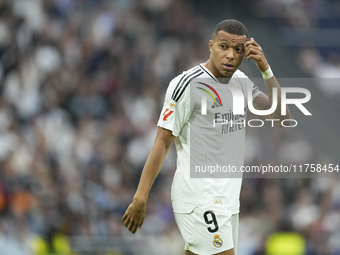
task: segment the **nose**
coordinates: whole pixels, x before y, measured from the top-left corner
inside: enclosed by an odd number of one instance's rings
[[[226,52],[226,58],[232,60],[236,59],[235,58],[235,54],[234,49],[230,47]]]

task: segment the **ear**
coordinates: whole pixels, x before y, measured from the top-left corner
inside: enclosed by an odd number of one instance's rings
[[[210,53],[212,53],[213,41],[214,40],[210,40],[209,43],[209,49]]]

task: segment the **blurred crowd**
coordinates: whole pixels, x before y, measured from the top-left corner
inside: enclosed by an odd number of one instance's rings
[[[144,163],[153,143],[166,88],[171,79],[192,66],[207,61],[209,54],[207,44],[212,32],[206,19],[196,13],[189,1],[171,0],[119,0],[111,1],[89,0],[22,0],[10,1],[0,0],[0,255],[81,254],[101,254],[140,255],[145,247],[159,254],[182,254],[183,243],[173,217],[170,199],[170,188],[176,165],[176,152],[172,147],[150,194],[144,226],[133,239],[120,220],[135,192]],[[290,233],[298,238],[306,254],[340,254],[338,240],[340,233],[340,183],[333,179],[245,179],[241,197],[239,254],[263,254],[270,249],[275,249],[275,233]],[[246,165],[254,165],[264,162],[275,164],[328,162],[332,161],[314,146],[296,128],[285,130],[268,126],[264,128],[248,128],[246,143]],[[94,243],[91,250],[81,249],[87,245],[81,238],[73,242],[74,238],[109,237],[115,245]],[[121,245],[114,240],[127,241],[131,245]]]
[[[283,35],[282,39],[287,45],[292,46],[292,51],[296,53],[296,60],[300,67],[308,76],[317,78],[318,87],[324,95],[339,101],[340,97],[340,86],[338,86],[340,75],[340,51],[338,43],[340,39],[340,2],[333,0],[256,0],[252,2],[252,11],[259,17],[265,18],[272,21],[281,30],[277,30]]]

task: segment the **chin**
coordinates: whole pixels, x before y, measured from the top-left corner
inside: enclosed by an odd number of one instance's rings
[[[226,72],[228,73],[224,72],[225,73],[221,72],[220,73],[222,77],[220,78],[231,78],[234,72]]]

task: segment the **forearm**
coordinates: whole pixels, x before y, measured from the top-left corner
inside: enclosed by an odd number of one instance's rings
[[[260,45],[255,42],[254,38],[250,38],[244,45],[246,49],[247,60],[253,59],[254,63],[256,64],[264,79],[267,92],[268,96],[264,96],[262,95],[258,96],[255,100],[256,109],[261,110],[267,110],[271,109],[272,103],[274,99],[273,94],[273,88],[277,88],[277,104],[274,112],[268,115],[260,115],[261,118],[266,119],[278,119],[273,123],[277,126],[282,126],[281,124],[282,120],[289,119],[291,118],[290,112],[287,105],[286,108],[286,114],[281,116],[281,88],[278,82],[274,76],[266,59],[262,49]]]
[[[269,104],[268,109],[272,106],[272,104],[274,97],[273,92],[273,88],[277,88],[277,106],[275,110],[269,117],[273,119],[278,119],[281,121],[280,122],[285,119],[290,119],[291,117],[291,115],[287,104],[286,109],[286,113],[285,115],[281,115],[281,88],[278,82],[275,77],[276,76],[274,76],[269,79],[266,79],[264,80],[268,96],[269,100]]]
[[[156,141],[149,155],[144,167],[137,190],[135,194],[133,199],[138,201],[137,202],[142,205],[146,204],[150,190],[164,162],[164,159],[171,145],[167,145],[167,144],[161,141],[156,140]]]

